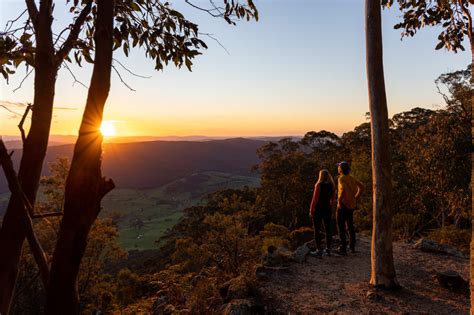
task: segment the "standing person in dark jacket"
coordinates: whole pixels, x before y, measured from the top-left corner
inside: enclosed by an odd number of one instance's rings
[[[324,223],[326,238],[326,248],[325,252],[329,257],[332,237],[331,232],[331,227],[332,205],[336,196],[336,191],[334,181],[329,172],[325,168],[319,172],[319,178],[315,186],[309,214],[312,219],[314,228],[314,238],[318,249],[310,254],[322,256],[321,239],[320,232],[321,224]]]
[[[339,163],[338,164],[338,171],[339,175],[338,180],[338,199],[336,216],[337,214],[337,222],[341,244],[337,252],[342,255],[346,255],[346,248],[347,244],[346,237],[346,226],[349,233],[349,239],[350,237],[349,246],[351,252],[355,252],[356,236],[353,221],[353,213],[357,206],[357,203],[364,189],[364,185],[348,173],[350,173],[350,165],[344,161]]]

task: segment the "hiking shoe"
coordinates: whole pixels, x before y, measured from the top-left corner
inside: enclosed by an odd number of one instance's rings
[[[330,250],[331,249],[327,248],[324,250],[324,254],[327,256],[331,256]]]
[[[318,257],[322,257],[322,250],[318,250],[320,249],[313,251],[312,251],[309,253],[313,256]]]
[[[345,249],[338,249],[334,251],[336,252],[335,253],[342,256],[347,256],[347,253]]]
[[[351,248],[350,251],[352,253],[356,253],[358,252],[354,249],[356,248]]]

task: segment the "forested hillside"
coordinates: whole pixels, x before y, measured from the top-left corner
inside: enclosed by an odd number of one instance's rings
[[[238,138],[233,139],[206,141],[162,141],[131,143],[110,143],[104,145],[103,164],[103,175],[113,178],[117,186],[121,188],[154,188],[196,172],[213,171],[218,171],[235,174],[247,175],[251,174],[251,167],[258,162],[258,157],[255,152],[265,141]],[[48,164],[54,162],[58,156],[72,157],[73,145],[51,146],[47,153],[43,170],[44,175],[49,174]],[[6,180],[2,175],[0,179],[0,193],[8,191]],[[18,165],[22,150],[17,150],[13,155],[14,163]]]

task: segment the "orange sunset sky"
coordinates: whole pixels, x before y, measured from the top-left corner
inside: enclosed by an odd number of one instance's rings
[[[365,114],[368,110],[365,68],[364,6],[362,0],[311,1],[307,0],[256,1],[260,14],[260,22],[239,22],[235,27],[192,9],[181,1],[172,1],[173,6],[199,25],[202,32],[212,33],[225,46],[226,50],[210,38],[203,38],[210,47],[194,60],[193,72],[168,66],[161,72],[154,72],[152,63],[146,60],[142,51],[133,51],[127,59],[120,50],[116,52],[115,58],[139,75],[151,77],[146,79],[133,76],[116,65],[125,80],[135,91],[131,91],[121,83],[117,75],[113,73],[112,85],[104,117],[115,129],[117,136],[160,136],[175,135],[236,136],[301,135],[308,131],[325,129],[340,134],[365,121]],[[399,13],[395,7],[383,12],[385,73],[389,110],[391,115],[417,106],[435,108],[443,105],[443,100],[437,92],[434,81],[441,73],[465,68],[471,60],[469,52],[457,53],[434,50],[439,29],[424,29],[413,38],[400,39],[400,31],[392,28],[400,20]],[[76,135],[87,94],[87,89],[76,83],[68,72],[62,68],[58,78],[51,135]],[[0,135],[20,135],[17,126],[25,103],[33,101],[33,73],[23,84],[22,88],[14,92],[25,75],[25,69],[21,67],[8,84],[2,79],[0,85],[0,102],[13,112],[0,108]],[[16,0],[0,0],[0,25],[5,25],[6,21],[23,10],[24,2]],[[87,85],[91,74],[91,65],[72,68],[78,80]],[[68,23],[68,13],[62,11],[67,5],[57,4],[55,26],[59,28]]]

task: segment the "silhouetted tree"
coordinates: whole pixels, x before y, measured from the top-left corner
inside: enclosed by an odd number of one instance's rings
[[[117,228],[109,218],[103,218],[95,221],[94,225],[91,230],[85,254],[80,268],[78,286],[81,299],[81,311],[90,313],[94,308],[98,308],[105,312],[112,306],[117,285],[109,267],[125,256],[125,251],[119,246]],[[19,273],[11,313],[16,314],[38,314],[44,312],[45,289],[37,278],[38,270],[29,246],[24,247],[20,261]],[[45,198],[37,204],[37,209],[43,213],[51,213],[61,209],[64,199],[64,188],[70,164],[68,158],[59,158],[49,165],[51,175],[41,178],[41,191]],[[57,239],[57,233],[60,222],[60,217],[51,217],[37,222],[34,226],[37,235],[46,252],[53,252]]]
[[[67,62],[75,62],[80,66],[82,59],[92,63],[91,53],[94,49],[92,37],[94,30],[93,17],[97,5],[91,0],[71,2],[70,10],[75,18],[70,26],[54,35],[52,26],[54,1],[50,0],[41,1],[38,9],[34,0],[26,0],[28,18],[23,27],[11,27],[15,21],[11,21],[6,31],[0,34],[0,71],[7,80],[17,67],[23,64],[33,68],[35,73],[34,97],[30,129],[24,140],[23,154],[21,159],[18,177],[29,203],[34,206],[44,158],[47,148],[52,116],[56,77],[61,66],[68,68]],[[197,26],[166,5],[150,1],[118,1],[116,16],[117,20],[121,20],[120,28],[116,28],[113,33],[116,48],[123,46],[124,51],[128,55],[129,43],[133,38],[133,46],[144,46],[148,57],[156,61],[156,69],[161,69],[170,59],[179,66],[185,63],[188,68],[192,65],[191,59],[199,54],[198,49],[206,46],[197,36]],[[12,196],[4,216],[0,234],[0,251],[4,257],[0,262],[0,304],[0,313],[8,313],[11,298],[17,273],[19,257],[25,236],[24,222],[25,218],[22,210],[22,202],[16,195]],[[74,60],[69,57],[70,51],[74,51]],[[87,31],[81,32],[85,23]],[[68,34],[66,39],[62,38],[62,34]],[[154,11],[147,12],[152,6]]]
[[[63,61],[64,57],[68,55],[75,43],[82,26],[87,16],[91,12],[92,0],[87,2],[71,26],[68,37],[62,46],[56,51],[51,24],[52,26],[53,19],[52,15],[53,1],[49,0],[41,1],[38,9],[34,0],[26,0],[28,20],[23,29],[23,33],[18,41],[13,34],[0,34],[1,58],[0,71],[7,80],[13,68],[18,66],[23,62],[35,69],[33,111],[30,128],[28,135],[24,141],[23,152],[18,175],[21,187],[30,204],[34,206],[44,157],[46,152],[52,116],[55,85],[58,70]],[[7,315],[15,283],[21,250],[25,237],[24,223],[26,219],[22,207],[22,200],[16,195],[12,195],[5,214],[0,232],[0,250],[2,257],[0,264],[0,312]]]
[[[110,88],[110,79],[112,68],[113,42],[113,32],[115,0],[100,0],[97,5],[97,13],[94,38],[95,44],[95,50],[94,67],[86,104],[70,168],[66,182],[64,212],[52,261],[47,293],[46,314],[79,314],[79,299],[77,287],[77,279],[82,258],[86,248],[89,232],[99,213],[101,200],[114,186],[113,182],[101,176],[102,137],[100,130],[103,112]]]

